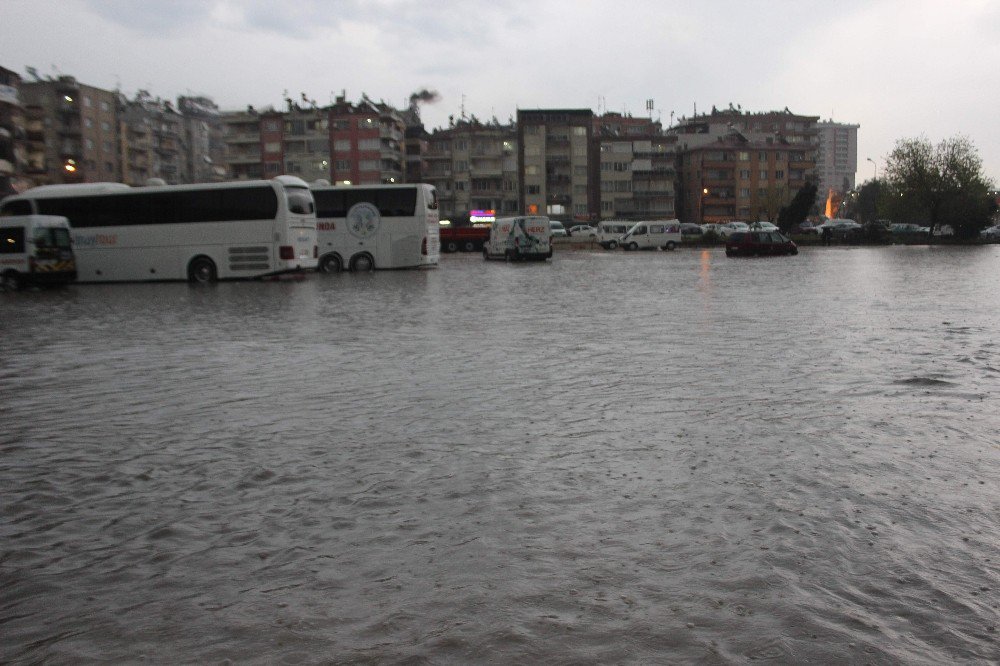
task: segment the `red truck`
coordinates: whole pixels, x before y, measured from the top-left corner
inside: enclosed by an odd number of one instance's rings
[[[481,251],[485,242],[489,239],[490,228],[486,226],[460,226],[456,227],[442,226],[439,230],[441,251],[451,253],[460,251],[469,252]]]

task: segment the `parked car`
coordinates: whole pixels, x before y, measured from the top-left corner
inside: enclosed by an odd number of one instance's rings
[[[820,233],[817,225],[809,221],[804,221],[796,226],[794,230],[797,233],[805,235],[817,235]]]
[[[751,230],[755,230],[766,231],[770,232],[773,231],[780,231],[778,227],[772,223],[765,221],[758,221],[750,224],[749,226]]]
[[[829,229],[834,238],[845,239],[850,239],[859,237],[863,232],[863,226],[855,221],[848,219],[828,219],[816,228],[818,233],[823,234],[824,230]]]
[[[680,229],[683,236],[702,236],[704,232],[702,227],[700,225],[693,223],[680,223]]]
[[[734,233],[726,240],[726,255],[730,257],[743,256],[794,255],[798,254],[797,246],[793,241],[779,232],[751,231]]]
[[[717,231],[722,238],[727,239],[735,233],[746,232],[750,230],[750,227],[745,222],[739,221],[725,223],[720,225]]]
[[[894,223],[889,227],[892,234],[897,235],[916,234],[921,232],[922,227],[916,224],[910,223]]]
[[[596,238],[597,234],[597,229],[589,225],[574,225],[567,231],[570,236],[588,237],[591,238]]]
[[[713,233],[717,235],[721,235],[720,230],[721,232],[721,223],[706,223],[701,225],[704,234]]]
[[[989,241],[1000,241],[1000,224],[986,228],[980,231],[980,238]]]
[[[552,220],[550,222],[550,228],[552,233],[552,237],[565,237],[569,235],[564,225],[560,221]]]

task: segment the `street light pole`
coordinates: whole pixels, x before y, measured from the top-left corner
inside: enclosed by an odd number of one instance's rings
[[[872,163],[874,167],[874,179],[877,183],[878,178],[877,177],[877,163],[870,157],[866,160]]]

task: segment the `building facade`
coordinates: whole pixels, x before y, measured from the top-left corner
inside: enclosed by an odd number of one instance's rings
[[[331,181],[335,183],[368,184],[405,182],[404,140],[405,123],[400,112],[385,103],[376,103],[363,96],[358,104],[348,103],[342,95],[329,110],[329,138],[332,154]]]
[[[676,216],[674,180],[676,176],[674,146],[677,138],[664,135],[660,123],[648,118],[635,118],[615,113],[607,113],[595,119],[595,152],[598,156],[599,219],[647,220],[670,219]]]
[[[817,172],[819,197],[826,199],[831,192],[843,194],[855,188],[858,156],[857,151],[857,135],[860,125],[854,124],[838,123],[830,120],[817,123],[819,140],[817,152]]]
[[[26,143],[26,174],[35,184],[122,181],[118,101],[116,93],[78,83],[73,76],[61,76],[56,79],[22,82],[21,95],[25,110],[27,136]]]
[[[752,113],[732,108],[722,111],[713,108],[711,113],[682,119],[666,133],[676,139],[679,198],[678,209],[680,220],[699,223],[766,220],[775,221],[779,212],[807,182],[817,182],[816,162],[819,143],[818,116],[803,116],[787,111]]]
[[[225,160],[225,146],[220,112],[217,105],[209,98],[203,96],[197,97],[182,96],[178,98],[177,107],[180,112],[184,126],[184,138],[186,146],[186,164],[187,182],[195,183],[206,182],[217,182],[226,178]]]
[[[502,125],[495,121],[484,124],[474,118],[451,123],[449,128],[436,130],[428,137],[428,147],[425,156],[426,168],[420,181],[434,185],[438,193],[441,217],[461,224],[468,219],[471,211],[493,211],[496,216],[517,214],[521,209],[519,204],[516,130],[513,125]]]
[[[17,175],[24,172],[25,164],[24,149],[25,129],[24,109],[21,103],[19,94],[21,82],[20,76],[14,72],[0,67],[0,197],[13,193],[22,188]]]
[[[599,197],[596,185],[597,161],[593,151],[594,115],[590,109],[567,109],[531,110],[517,109],[518,172],[520,176],[519,191],[520,210],[527,214],[538,214],[565,221],[592,221],[598,219]]]

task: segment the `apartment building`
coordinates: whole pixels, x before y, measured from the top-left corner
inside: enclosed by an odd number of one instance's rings
[[[426,165],[421,181],[434,185],[437,190],[442,218],[455,220],[460,223],[468,218],[470,211],[494,211],[494,215],[511,215],[520,212],[518,185],[517,146],[517,134],[513,124],[502,125],[495,120],[485,124],[474,118],[453,122],[449,128],[436,130],[428,137],[428,148],[424,158]]]
[[[21,83],[20,76],[14,72],[0,67],[0,197],[13,193],[20,187],[17,175],[23,171],[25,161],[23,147],[23,142],[25,135],[25,126],[24,109],[20,102],[19,91]]]
[[[520,176],[519,191],[520,210],[527,214],[543,214],[559,220],[596,220],[599,213],[599,196],[595,172],[597,163],[592,146],[594,127],[594,115],[591,109],[563,109],[531,110],[517,109],[518,172]]]
[[[331,179],[331,150],[329,110],[321,108],[303,108],[290,104],[287,113],[270,108],[259,111],[250,106],[244,111],[222,113],[220,117],[225,148],[224,163],[229,177],[237,180],[271,178],[281,174],[295,175],[309,182]]]
[[[838,123],[831,120],[817,122],[819,141],[817,151],[817,172],[819,197],[826,198],[831,192],[843,194],[855,188],[858,157],[857,152],[857,142],[858,124]]]
[[[674,146],[677,138],[664,135],[660,123],[648,118],[635,118],[616,113],[608,113],[595,118],[594,134],[599,164],[598,169],[600,219],[672,219],[676,216],[674,182],[676,174]]]
[[[20,93],[26,116],[26,163],[25,173],[35,184],[110,181],[120,181],[122,177],[118,105],[116,93],[78,83],[73,76],[61,76],[57,78],[22,83]]]
[[[227,175],[225,167],[225,146],[220,112],[218,106],[209,98],[202,96],[183,96],[178,98],[177,106],[183,120],[186,151],[186,170],[188,181],[193,183],[208,182],[217,182],[225,179]]]
[[[152,179],[158,179],[168,184],[176,184],[192,182],[189,169],[189,156],[184,117],[170,101],[152,97],[147,91],[141,89],[131,101],[119,94],[117,101],[121,125],[122,182],[135,186],[142,186]]]
[[[376,103],[364,96],[358,104],[347,102],[344,96],[339,96],[329,110],[329,139],[332,150],[331,181],[335,183],[370,184],[377,183],[404,183],[404,135],[406,127],[401,112],[383,102]]]
[[[819,142],[818,116],[801,116],[787,110],[758,113],[745,112],[733,107],[723,112],[713,108],[712,113],[682,119],[666,133],[676,139],[679,190],[678,215],[682,220],[700,223],[740,220],[775,220],[781,207],[787,205],[805,182],[817,182],[816,161]]]

